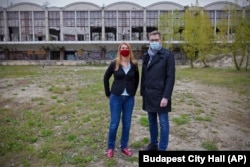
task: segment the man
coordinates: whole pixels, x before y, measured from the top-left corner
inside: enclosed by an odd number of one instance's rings
[[[162,48],[162,44],[161,33],[157,31],[154,31],[149,34],[149,38],[150,46],[147,52],[144,54],[142,68],[141,87],[140,92],[142,96],[143,102],[143,110],[147,111],[149,123],[150,139],[150,144],[144,149],[147,151],[166,151],[168,146],[169,136],[169,123],[168,114],[171,110],[171,100],[172,92],[174,87],[175,79],[175,64],[174,57],[173,53],[166,49]],[[157,116],[159,117],[160,127],[160,139],[158,143],[158,125]]]

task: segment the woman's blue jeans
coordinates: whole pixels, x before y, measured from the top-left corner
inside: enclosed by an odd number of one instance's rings
[[[158,146],[158,125],[157,116],[158,114],[160,125],[160,136],[159,149],[160,151],[164,151],[167,149],[169,140],[169,125],[168,112],[148,112],[149,127],[150,133],[150,137],[152,145],[153,144],[157,144]]]
[[[131,124],[131,120],[134,104],[134,96],[122,96],[124,95],[119,96],[111,94],[110,97],[110,122],[108,138],[108,149],[114,149],[115,147],[116,137],[118,126],[119,128],[120,119],[122,116],[122,132],[120,141],[120,145],[121,149],[127,148],[129,139],[129,136]]]

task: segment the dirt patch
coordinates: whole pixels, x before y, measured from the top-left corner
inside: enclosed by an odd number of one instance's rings
[[[193,82],[185,81],[177,81],[174,88],[173,99],[173,111],[169,114],[171,131],[170,135],[169,150],[203,150],[201,142],[205,140],[216,140],[220,150],[243,150],[250,149],[250,110],[249,97],[242,96],[225,88],[210,86]],[[38,84],[29,82],[24,79],[5,79],[0,82],[1,97],[6,100],[10,98],[13,103],[4,107],[12,107],[17,105],[17,103],[22,104],[30,101],[34,98],[43,98],[50,101],[51,97],[47,89],[39,87]],[[148,136],[148,129],[136,124],[139,122],[139,118],[146,115],[139,105],[135,107],[135,108],[131,133],[131,142],[135,141]],[[182,114],[187,114],[190,118],[190,122],[187,124],[178,126],[171,121],[172,118],[180,116]],[[210,117],[211,121],[199,121],[194,118],[199,116],[202,117]],[[135,100],[140,104],[142,98],[138,95]],[[181,132],[185,133],[182,138],[179,136]],[[6,86],[7,83],[12,86]]]
[[[250,98],[225,88],[214,86],[210,86],[196,82],[187,80],[177,80],[174,88],[173,97],[173,111],[169,114],[170,120],[170,138],[168,150],[206,150],[203,145],[207,143],[212,143],[216,146],[218,150],[250,150]],[[18,109],[20,107],[28,109],[32,107],[36,99],[41,99],[38,101],[50,102],[53,94],[54,93],[47,90],[51,87],[51,83],[55,83],[56,78],[53,76],[47,75],[45,70],[44,76],[28,80],[26,78],[10,79],[0,79],[0,106],[4,108]],[[130,144],[137,142],[149,136],[148,128],[141,126],[139,121],[141,117],[146,117],[147,115],[141,108],[141,98],[137,92],[136,100],[136,104],[133,116],[131,133],[130,138]],[[84,87],[84,84],[88,83],[88,80],[83,80],[87,83],[82,83],[79,78],[79,75],[73,74],[84,69],[82,68],[69,68],[68,70],[72,71],[71,75],[57,76],[57,80],[62,81],[54,86],[65,87],[65,84],[69,85],[73,91],[75,87]],[[135,161],[131,162],[127,161],[117,148],[114,159],[118,162],[117,166],[139,166]],[[173,118],[177,118],[182,115],[187,115],[189,122],[178,126],[173,120]],[[90,166],[104,166],[105,162],[101,160]],[[137,157],[139,149],[132,148],[135,157]],[[66,94],[67,98],[75,98],[70,95]],[[104,93],[102,91],[99,95],[104,97]],[[60,133],[60,127],[55,127]],[[97,68],[93,67],[88,70],[94,70]],[[105,150],[103,150],[103,154],[105,157]],[[86,70],[87,66],[83,68]],[[100,67],[104,70],[106,68]],[[58,96],[60,99],[60,94]]]
[[[219,150],[243,150],[250,149],[250,112],[249,97],[241,96],[225,88],[203,85],[198,83],[187,81],[177,81],[175,85],[173,96],[173,111],[169,114],[170,118],[170,135],[169,150],[205,150],[202,146],[202,142],[211,141],[217,145]],[[32,100],[34,98],[43,98],[49,101],[51,97],[49,94],[47,89],[39,87],[34,83],[31,84],[23,79],[9,79],[0,83],[2,97],[12,100],[12,105],[16,107]],[[148,136],[148,129],[139,125],[139,118],[147,115],[138,105],[134,112],[133,123],[131,134],[131,143],[132,143]],[[178,117],[183,114],[187,114],[190,120],[188,124],[180,125],[176,125],[171,119],[175,117]],[[140,104],[141,98],[140,96],[135,99]],[[197,118],[208,118],[208,120],[200,120]],[[6,89],[6,82],[11,86]],[[10,104],[8,102],[8,106],[3,106],[8,108]]]
[[[250,122],[249,97],[242,96],[225,88],[204,85],[192,82],[185,82],[177,81],[174,91],[173,101],[176,101],[174,111],[170,115],[171,118],[183,114],[188,114],[190,118],[190,123],[186,125],[177,126],[171,121],[171,132],[169,150],[203,150],[202,143],[209,141],[214,142],[217,146],[219,150],[250,150]],[[180,99],[183,95],[191,101],[184,103]],[[183,138],[177,137],[179,130],[183,131]],[[199,118],[205,118],[203,119],[197,119]]]
[[[169,114],[170,120],[170,138],[168,150],[206,150],[202,144],[209,142],[214,144],[218,150],[250,150],[250,112],[249,97],[242,96],[225,88],[210,86],[198,83],[186,81],[177,81],[175,85],[173,96],[173,111]],[[135,137],[135,139],[139,138],[148,137],[148,129],[134,125],[131,132],[133,137],[131,143]],[[172,120],[175,117],[180,117],[180,115],[187,115],[190,121],[186,124],[180,125],[175,124]],[[141,110],[135,113],[146,116],[147,113],[141,114]]]

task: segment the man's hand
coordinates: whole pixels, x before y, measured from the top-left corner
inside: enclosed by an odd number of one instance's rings
[[[168,103],[168,99],[166,98],[162,98],[160,105],[160,107],[166,107]]]

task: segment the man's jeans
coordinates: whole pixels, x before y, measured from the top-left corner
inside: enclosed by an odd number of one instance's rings
[[[149,127],[150,131],[150,135],[151,143],[154,144],[158,144],[158,128],[157,115],[159,116],[160,128],[160,138],[159,147],[159,151],[164,151],[167,149],[169,140],[169,127],[168,112],[161,112],[157,113],[155,112],[148,112]]]
[[[129,139],[129,136],[131,124],[131,120],[134,104],[134,96],[118,96],[111,94],[110,97],[110,122],[108,140],[108,149],[113,149],[115,148],[115,144],[117,131],[119,124],[121,116],[122,118],[122,133],[121,137],[120,144],[121,149],[127,148]]]

